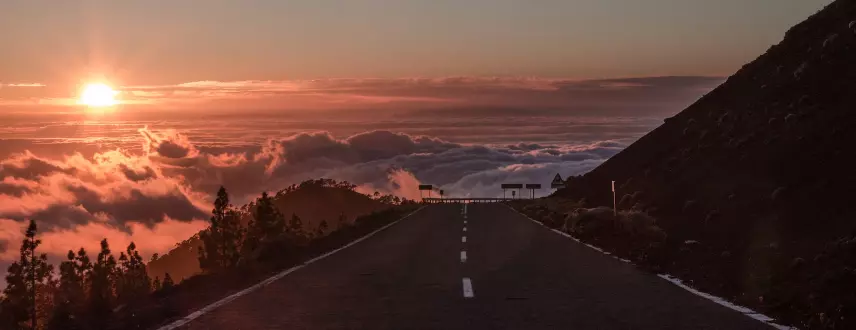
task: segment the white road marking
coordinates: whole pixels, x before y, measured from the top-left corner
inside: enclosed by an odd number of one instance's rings
[[[465,236],[463,236],[461,241],[463,242],[461,243],[466,243],[467,241],[467,237]]]
[[[467,224],[467,220],[464,220],[464,224]]]
[[[461,263],[462,262],[466,262],[467,260],[467,255],[466,251],[461,251],[460,256]]]
[[[719,297],[699,291],[685,284],[679,279],[670,275],[664,274],[658,274],[659,277],[683,289],[708,300],[730,309],[743,314],[746,316],[766,324],[778,330],[791,330],[797,328],[782,325],[775,323],[775,319],[748,308],[731,303],[723,298]]]
[[[184,317],[157,329],[158,330],[171,330],[176,329],[185,325],[207,313],[240,297],[264,287],[277,280],[310,264],[356,244],[392,226],[418,212],[425,207],[423,206],[415,211],[364,236],[351,242],[344,246],[307,261],[301,264],[283,271],[263,281],[245,289],[221,299],[202,308]]]
[[[730,309],[743,314],[749,317],[780,330],[794,330],[798,328],[785,326],[775,323],[773,318],[762,314],[748,308],[734,304],[722,298],[699,291],[685,284],[679,279],[667,274],[656,274],[661,278],[685,290]],[[595,246],[586,243],[560,230],[552,229],[509,206],[511,210],[535,223],[548,229],[558,234],[569,238],[594,250],[602,253],[623,262],[633,264],[630,260],[624,259],[611,254]]]
[[[468,278],[464,278],[462,279],[463,289],[463,297],[466,298],[470,298],[474,297],[474,289],[473,291],[471,280]]]
[[[463,231],[466,232],[467,230],[467,228],[465,227],[463,227]]]

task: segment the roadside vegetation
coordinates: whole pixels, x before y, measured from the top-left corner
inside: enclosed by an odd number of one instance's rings
[[[133,242],[116,257],[106,239],[101,241],[101,249],[92,259],[84,249],[68,252],[67,259],[55,267],[49,263],[46,255],[39,253],[38,227],[34,221],[30,223],[20,248],[20,259],[10,266],[6,277],[7,285],[0,300],[0,329],[147,329],[185,315],[224,296],[249,286],[279,271],[340,247],[415,210],[419,206],[414,202],[389,195],[366,196],[386,206],[348,221],[344,215],[331,221],[322,220],[311,228],[296,214],[284,215],[275,204],[276,199],[303,189],[344,189],[355,193],[353,184],[327,179],[318,179],[291,186],[271,196],[265,192],[253,202],[239,208],[230,204],[227,190],[221,187],[217,194],[209,227],[194,236],[198,244],[179,247],[195,253],[201,273],[178,282],[167,272],[153,277]],[[156,254],[150,262],[160,259]],[[328,207],[338,207],[333,203]]]

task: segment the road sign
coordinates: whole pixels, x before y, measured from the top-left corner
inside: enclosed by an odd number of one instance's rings
[[[560,174],[557,173],[551,183],[551,188],[557,189],[560,188],[564,188],[565,186],[565,182],[560,175]]]
[[[541,184],[526,184],[525,187],[527,189],[540,189],[542,188]]]
[[[426,190],[431,191],[429,190],[433,190],[433,185],[419,185],[419,190],[421,191]]]
[[[523,188],[523,184],[501,184],[501,188],[504,189],[521,189]]]

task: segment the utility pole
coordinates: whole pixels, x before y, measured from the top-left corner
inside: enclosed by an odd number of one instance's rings
[[[612,181],[612,189],[614,205],[614,215],[617,216],[617,211],[616,194],[615,185],[615,181]]]

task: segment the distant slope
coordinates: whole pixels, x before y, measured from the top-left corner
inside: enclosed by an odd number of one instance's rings
[[[570,179],[567,188],[556,192],[555,197],[585,198],[587,206],[613,206],[610,181],[615,180],[621,207],[628,208],[634,205],[651,212],[673,242],[698,241],[698,247],[682,248],[693,252],[670,256],[672,264],[662,265],[668,270],[678,272],[681,265],[690,268],[688,276],[703,286],[763,305],[770,309],[794,309],[820,324],[836,310],[841,314],[849,308],[856,315],[855,307],[835,308],[847,299],[825,291],[833,287],[833,281],[856,281],[856,239],[852,238],[856,230],[856,171],[853,151],[856,139],[856,2],[839,0],[788,31],[783,41],[741,69],[713,91],[586,175]],[[797,301],[797,295],[813,296],[814,301]],[[800,283],[804,284],[791,292],[784,292]],[[822,316],[813,315],[826,310],[831,311]]]
[[[326,220],[330,229],[335,229],[341,214],[347,223],[351,223],[359,216],[390,207],[385,204],[345,187],[332,187],[309,184],[304,184],[284,190],[274,196],[274,203],[285,217],[286,223],[294,213],[300,218],[306,232],[314,232],[322,220]],[[155,260],[148,263],[148,269],[150,277],[163,279],[165,273],[169,272],[171,277],[177,282],[200,272],[198,261],[198,248],[201,243],[197,234],[187,240],[180,243],[171,251]],[[244,225],[251,219],[248,215],[244,220]],[[251,210],[251,204],[244,207]]]

